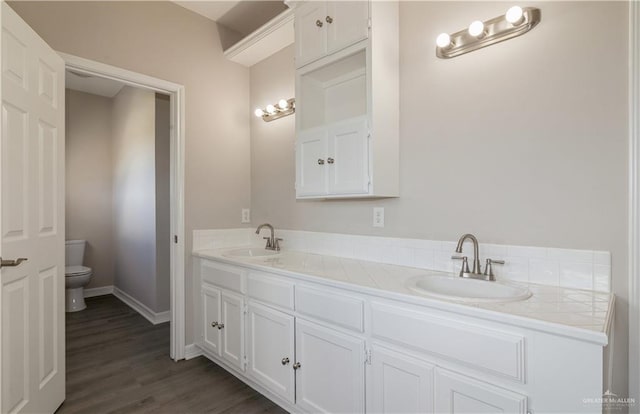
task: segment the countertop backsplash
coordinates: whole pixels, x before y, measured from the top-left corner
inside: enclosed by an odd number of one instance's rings
[[[599,251],[487,244],[480,241],[480,259],[483,266],[487,258],[505,260],[505,265],[494,265],[494,272],[497,280],[510,280],[569,288],[607,292],[611,292],[611,252]],[[325,255],[448,272],[459,272],[461,261],[450,259],[455,253],[456,242],[354,235],[276,229],[276,237],[284,239],[280,243],[282,249],[286,250]],[[193,231],[193,251],[250,245],[257,246],[264,246],[263,237],[268,236],[268,231],[264,229],[260,235],[256,235],[253,228],[198,230]],[[473,251],[470,243],[466,243],[463,252],[472,261]]]

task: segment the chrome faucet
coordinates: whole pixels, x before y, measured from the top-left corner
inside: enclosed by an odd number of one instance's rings
[[[487,258],[486,261],[486,265],[484,273],[482,273],[479,255],[479,244],[477,238],[471,234],[464,234],[458,241],[455,252],[459,254],[462,253],[463,244],[467,239],[472,240],[474,251],[472,270],[469,270],[468,260],[466,256],[461,256],[453,255],[452,259],[462,260],[462,266],[459,275],[461,277],[467,278],[482,279],[490,281],[495,281],[495,276],[493,272],[492,264],[505,264],[504,260],[498,260]]]
[[[266,226],[270,231],[270,237],[263,237],[263,239],[267,240],[266,244],[265,249],[270,250],[280,251],[279,242],[283,240],[280,238],[275,238],[274,228],[271,224],[266,223],[259,225],[255,233],[260,235],[260,231]]]

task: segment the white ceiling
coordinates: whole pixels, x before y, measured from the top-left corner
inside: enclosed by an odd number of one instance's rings
[[[102,96],[110,98],[114,97],[122,88],[125,84],[124,83],[104,78],[84,75],[67,70],[65,74],[65,87],[74,90]]]

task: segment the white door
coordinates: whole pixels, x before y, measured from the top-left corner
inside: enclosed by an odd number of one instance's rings
[[[369,192],[369,143],[366,117],[362,117],[351,121],[347,121],[330,127],[328,133],[328,155],[327,160],[329,181],[328,190],[330,194],[365,194]]]
[[[294,381],[295,377],[293,366],[295,361],[294,356],[294,317],[258,304],[250,303],[248,311],[248,373],[258,382],[275,394],[293,403],[295,394]]]
[[[319,58],[325,55],[327,50],[326,21],[326,4],[322,1],[310,1],[296,9],[294,18],[295,46],[296,53],[295,60],[296,67],[298,68]]]
[[[242,370],[244,370],[244,310],[242,297],[224,291],[221,295],[221,323],[217,326],[222,335],[221,339],[222,343],[221,349],[223,359]]]
[[[295,325],[296,337],[296,404],[308,412],[339,413],[357,413],[364,412],[364,341],[298,318]]]
[[[4,261],[25,258],[29,260],[15,267],[3,266],[0,272],[0,338],[0,395],[0,413],[54,412],[65,398],[64,230],[64,62],[6,3],[2,1],[1,66],[2,70],[1,85],[2,106],[0,151],[1,155],[0,252]]]
[[[201,292],[202,311],[203,319],[203,339],[202,337],[203,346],[216,355],[221,355],[220,344],[221,329],[219,329],[219,324],[222,323],[220,309],[220,299],[221,295],[219,290],[208,285],[203,285]]]
[[[327,4],[327,15],[325,18],[327,25],[327,53],[333,53],[368,37],[369,29],[369,1],[329,1]]]
[[[371,405],[366,412],[381,413],[433,413],[433,367],[427,363],[381,347],[373,347],[371,357],[371,365],[367,377],[367,390],[368,399]]]
[[[318,129],[298,135],[296,151],[296,193],[298,197],[322,195],[326,194],[327,170],[327,137],[326,130],[322,129]]]
[[[467,413],[471,414],[492,413],[512,413],[525,414],[527,410],[527,397],[518,393],[490,385],[489,383],[480,381],[438,368],[435,377],[435,413],[447,413],[452,414]]]

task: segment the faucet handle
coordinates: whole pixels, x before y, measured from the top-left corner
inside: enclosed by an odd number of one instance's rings
[[[271,240],[271,238],[269,237],[263,237],[263,239],[267,240],[266,245],[265,249],[266,247],[267,249],[272,247]]]
[[[284,240],[281,238],[275,238],[274,242],[274,246],[273,247],[276,251],[280,251],[280,246],[279,242]]]
[[[459,275],[461,277],[465,277],[465,274],[469,275],[470,271],[468,264],[468,260],[467,256],[459,256],[453,255],[451,258],[455,260],[462,260],[462,264],[461,269]]]
[[[492,264],[497,264],[504,265],[506,261],[502,260],[498,260],[489,258],[486,259],[486,264],[484,274],[486,276],[488,276],[489,280],[494,281],[495,281],[495,276],[493,272]]]

